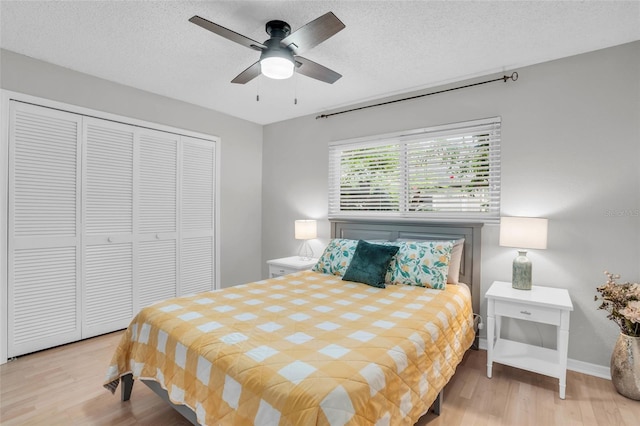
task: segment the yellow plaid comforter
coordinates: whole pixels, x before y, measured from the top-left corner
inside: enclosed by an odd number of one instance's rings
[[[282,277],[164,301],[142,310],[127,329],[114,355],[104,385],[114,391],[122,374],[133,373],[134,378],[152,379],[166,389],[172,402],[191,407],[201,424],[324,425],[413,424],[426,411],[452,375],[474,338],[470,292],[466,286],[448,285],[444,291],[401,285],[379,289],[327,275],[307,271]]]

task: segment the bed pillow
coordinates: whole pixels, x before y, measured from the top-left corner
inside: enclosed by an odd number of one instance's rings
[[[312,271],[340,276],[343,276],[347,269],[348,268],[357,246],[358,242],[357,240],[344,239],[332,239],[327,246],[316,264],[312,269]]]
[[[464,246],[465,238],[455,240],[451,240],[453,247],[451,253],[449,266],[447,276],[447,284],[459,284],[460,267],[461,265]],[[401,242],[419,242],[430,241],[428,240],[402,239],[398,239],[393,243],[398,244]],[[389,277],[387,277],[387,281],[389,281]]]
[[[463,239],[453,240],[453,245],[451,253],[449,266],[448,270],[447,281],[448,284],[459,284],[460,265],[461,265],[464,244],[465,240]]]
[[[390,270],[387,279],[390,284],[404,284],[417,286],[430,287],[436,289],[444,289],[447,282],[448,271],[453,243],[452,241],[424,241],[420,242],[398,242],[399,250],[390,266]]]
[[[357,245],[352,259],[349,266],[342,279],[349,281],[353,281],[367,284],[374,287],[385,288],[385,278],[389,266],[392,259],[399,249],[397,246],[373,244],[360,240]]]

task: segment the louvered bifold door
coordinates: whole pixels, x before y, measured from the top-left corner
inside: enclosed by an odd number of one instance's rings
[[[137,277],[136,284],[138,291],[137,303],[140,308],[177,295],[177,238],[178,144],[179,136],[169,133],[138,129],[139,157],[137,172],[138,214],[136,238],[138,242],[137,269]]]
[[[81,116],[12,101],[10,105],[9,169],[8,280],[8,356],[12,357],[80,339],[80,210],[79,165]]]
[[[127,327],[134,314],[134,267],[133,263],[134,249],[133,229],[134,193],[134,127],[103,120],[84,118],[83,179],[83,230],[83,313],[82,334],[84,338]]]
[[[181,141],[182,149],[181,178],[180,263],[180,275],[179,286],[181,295],[211,290],[214,288],[214,201],[215,165],[215,143],[194,138],[182,137]]]

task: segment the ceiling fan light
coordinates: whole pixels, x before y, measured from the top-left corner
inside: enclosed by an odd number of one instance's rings
[[[276,56],[269,56],[271,57],[266,57],[260,60],[262,74],[269,78],[276,79],[286,79],[291,77],[294,72],[294,63],[287,58]]]

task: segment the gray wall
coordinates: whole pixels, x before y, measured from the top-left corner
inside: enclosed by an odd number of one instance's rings
[[[256,280],[261,277],[261,219],[262,126],[207,109],[122,85],[4,50],[0,50],[0,88],[115,114],[221,137],[220,206],[220,269],[222,286],[227,286]]]
[[[548,249],[530,251],[534,269],[534,284],[567,288],[573,300],[569,349],[570,359],[608,367],[610,352],[619,330],[594,303],[595,288],[604,282],[603,270],[619,273],[627,280],[640,281],[640,47],[640,41],[603,50],[519,69],[520,79],[514,83],[496,83],[318,120],[309,116],[265,126],[263,153],[263,260],[296,254],[299,244],[293,237],[293,220],[303,218],[319,219],[319,239],[312,241],[316,256],[320,254],[329,237],[327,214],[327,166],[329,141],[495,116],[502,116],[502,215],[544,216],[550,219]],[[510,281],[515,250],[498,246],[498,225],[485,225],[483,229],[482,296],[494,280]],[[506,332],[513,338],[555,348],[555,331],[544,326],[509,323]],[[481,314],[486,317],[486,303],[483,296]]]

